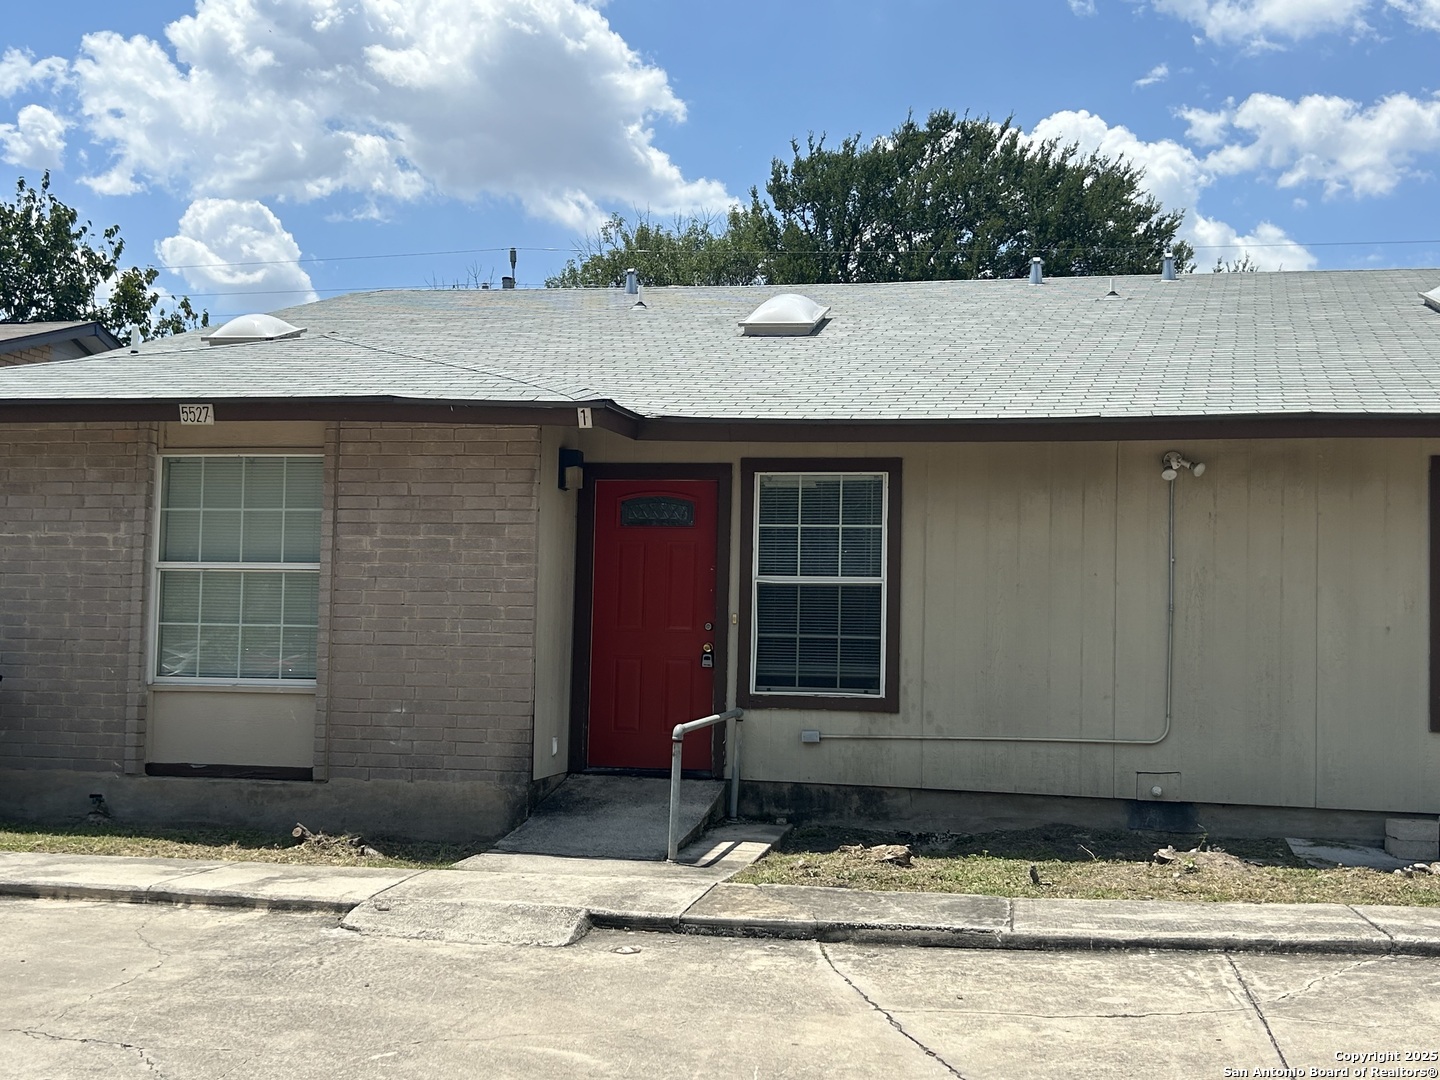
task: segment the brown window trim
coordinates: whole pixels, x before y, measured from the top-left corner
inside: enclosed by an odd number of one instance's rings
[[[1429,575],[1429,646],[1430,654],[1429,677],[1429,731],[1440,734],[1440,456],[1431,456],[1430,461],[1429,484]]]
[[[737,702],[741,707],[891,713],[899,713],[899,665],[901,560],[902,458],[749,458],[741,460],[740,612]],[[888,479],[886,586],[885,682],[882,695],[874,697],[759,693],[751,691],[756,474],[778,471],[824,473],[886,472]]]

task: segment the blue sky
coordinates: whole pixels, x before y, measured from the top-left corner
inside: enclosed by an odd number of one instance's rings
[[[733,0],[720,4],[635,0],[148,0],[127,4],[57,0],[0,29],[0,176],[37,178],[49,167],[57,193],[98,225],[121,224],[129,259],[162,267],[164,288],[188,294],[218,317],[356,289],[446,284],[508,273],[506,248],[517,246],[521,284],[539,284],[607,213],[649,210],[654,217],[718,210],[767,178],[771,159],[811,132],[872,137],[938,108],[1013,120],[1025,133],[1128,156],[1147,170],[1146,185],[1169,207],[1186,210],[1185,236],[1198,247],[1201,269],[1245,253],[1267,270],[1440,264],[1440,226],[1435,213],[1440,141],[1440,0],[1041,0],[1021,5],[943,0]]]

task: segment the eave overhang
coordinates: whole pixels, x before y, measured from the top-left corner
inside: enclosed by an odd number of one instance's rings
[[[765,442],[800,443],[1135,441],[1163,441],[1180,439],[1383,438],[1440,438],[1440,414],[1298,413],[1150,416],[1146,417],[975,418],[866,421],[842,420],[721,420],[653,418],[641,420],[635,439],[683,442]]]
[[[581,410],[588,410],[593,426],[635,438],[640,417],[608,400],[554,402],[436,401],[388,397],[326,398],[287,397],[283,398],[204,398],[203,403],[211,406],[214,422],[308,420],[578,427]],[[201,403],[200,397],[191,396],[171,399],[0,399],[0,424],[180,421],[180,405]]]
[[[1440,414],[1305,412],[1206,415],[916,419],[895,420],[643,417],[607,399],[555,402],[439,401],[388,397],[336,398],[208,398],[215,422],[327,420],[332,421],[579,427],[581,410],[588,410],[591,426],[636,440],[683,442],[762,442],[791,443],[1135,441],[1190,439],[1362,438],[1440,438]],[[0,401],[0,424],[139,422],[180,421],[180,404],[196,404],[194,396],[170,399],[33,399]]]
[[[121,348],[122,343],[97,322],[78,326],[56,329],[30,335],[0,340],[0,354],[71,341],[77,342],[90,356]]]

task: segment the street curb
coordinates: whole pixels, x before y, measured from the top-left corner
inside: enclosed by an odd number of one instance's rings
[[[914,946],[994,950],[1004,948],[1002,932],[990,929],[940,925],[916,925],[819,920],[750,919],[721,916],[682,916],[675,927],[675,932],[696,935],[860,943],[869,944],[901,944]]]
[[[1141,950],[1278,954],[1354,954],[1372,956],[1440,956],[1440,940],[1390,940],[1325,936],[1288,939],[1239,935],[1177,935],[1169,933],[1106,935],[1059,931],[1048,933],[1022,932],[975,928],[813,920],[748,919],[716,916],[681,917],[672,930],[682,934],[788,940],[813,940],[829,943],[877,944],[1001,951],[1129,951]],[[608,923],[616,928],[651,929],[647,926],[626,926],[619,920]]]
[[[1277,954],[1328,954],[1431,957],[1440,956],[1440,938],[1319,936],[1286,938],[1244,933],[1206,935],[1132,932],[1102,934],[1061,930],[1041,932],[933,924],[907,924],[839,920],[752,918],[699,915],[662,916],[589,909],[588,922],[594,928],[722,937],[999,951],[1131,951],[1140,950]],[[208,907],[332,915],[341,918],[387,889],[356,900],[327,900],[315,898],[270,898],[236,893],[194,892],[159,884],[145,888],[0,882],[0,896],[28,899],[75,900]]]
[[[144,889],[75,885],[39,885],[11,882],[0,882],[0,897],[35,899],[101,901],[140,904],[168,904],[174,906],[200,906],[290,912],[331,914],[344,916],[368,898],[353,901],[332,901],[313,898],[266,898],[241,894],[195,893],[157,886]]]

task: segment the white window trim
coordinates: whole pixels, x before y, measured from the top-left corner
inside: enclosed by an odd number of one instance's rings
[[[889,472],[884,470],[829,470],[817,468],[801,470],[772,470],[755,472],[753,483],[753,522],[750,608],[753,623],[749,637],[749,694],[761,697],[785,697],[803,700],[817,698],[852,698],[858,701],[875,701],[885,698],[888,684],[889,600],[888,564],[890,539],[891,485]],[[880,585],[879,690],[874,692],[821,688],[789,689],[758,689],[759,604],[758,593],[760,584]],[[881,548],[879,576],[791,576],[761,575],[759,570],[761,517],[760,504],[762,483],[765,478],[784,476],[879,476],[882,482]]]
[[[193,570],[314,572],[318,578],[321,563],[230,563],[161,561],[160,544],[162,527],[164,462],[168,458],[222,457],[228,458],[279,457],[310,457],[323,461],[324,455],[312,448],[301,451],[275,448],[253,451],[215,451],[204,448],[177,448],[157,453],[154,466],[153,487],[154,493],[149,565],[149,589],[145,655],[147,687],[170,690],[175,688],[264,690],[272,692],[288,690],[299,693],[316,690],[317,679],[283,679],[201,676],[158,676],[160,577],[163,570]],[[322,504],[322,536],[324,511]]]

